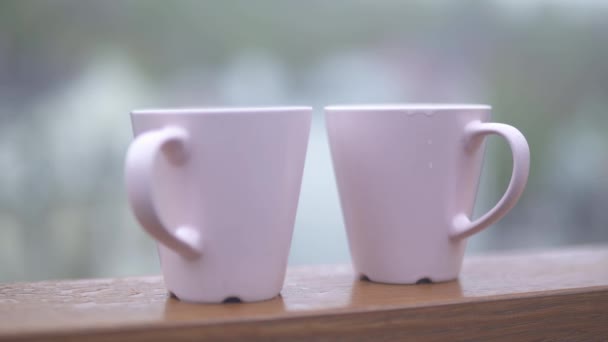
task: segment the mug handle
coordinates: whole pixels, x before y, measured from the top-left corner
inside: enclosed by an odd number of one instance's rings
[[[142,133],[133,141],[129,147],[126,158],[125,174],[128,199],[135,216],[142,227],[153,237],[161,243],[184,257],[191,259],[202,255],[198,230],[185,226],[180,227],[174,232],[168,229],[160,217],[153,198],[153,177],[156,160],[160,153],[165,153],[171,163],[178,165],[184,165],[189,160],[188,141],[188,134],[182,127],[168,126],[163,128]]]
[[[455,216],[450,234],[450,238],[455,239],[464,239],[482,230],[495,223],[500,219],[514,207],[523,192],[526,185],[529,174],[530,162],[530,153],[528,144],[525,138],[521,132],[515,128],[509,125],[498,123],[488,123],[475,121],[468,124],[465,128],[465,134],[467,141],[467,146],[464,148],[471,148],[472,140],[487,135],[496,134],[506,139],[511,149],[513,158],[513,168],[511,180],[505,193],[498,203],[488,212],[473,222],[472,222],[465,213],[461,213]]]

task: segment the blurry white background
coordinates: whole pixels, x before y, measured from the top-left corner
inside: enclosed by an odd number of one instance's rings
[[[608,34],[608,2],[604,1],[306,1],[235,1],[55,0],[5,0],[0,3],[0,281],[11,281],[149,274],[160,272],[154,243],[135,223],[126,202],[122,176],[124,155],[131,138],[129,111],[140,107],[290,105],[316,106],[290,260],[291,264],[336,263],[350,261],[321,110],[324,105],[344,103],[417,102],[468,102],[493,104],[495,120],[515,125],[528,137],[533,156],[531,179],[520,204],[499,224],[470,239],[468,254],[494,250],[533,248],[608,241]],[[501,140],[492,138],[489,142],[476,213],[481,213],[493,206],[506,187],[511,170],[510,152]]]

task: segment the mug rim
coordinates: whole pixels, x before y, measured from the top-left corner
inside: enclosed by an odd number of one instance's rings
[[[402,104],[371,104],[349,105],[332,105],[324,107],[324,110],[329,112],[342,111],[430,111],[444,111],[467,110],[490,110],[493,108],[489,105],[483,104],[449,103],[406,103]]]
[[[256,107],[187,107],[165,108],[155,108],[137,109],[130,112],[133,115],[145,115],[168,114],[200,115],[211,114],[233,114],[256,113],[281,112],[293,113],[296,112],[309,112],[313,110],[313,108],[309,106],[260,106]]]

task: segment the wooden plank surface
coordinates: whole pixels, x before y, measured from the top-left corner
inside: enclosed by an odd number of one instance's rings
[[[208,305],[183,303],[167,296],[160,277],[151,277],[0,284],[0,340],[76,340],[99,341],[122,340],[189,340],[203,337],[212,340],[262,340],[285,339],[296,340],[323,339],[383,341],[400,339],[427,340],[532,340],[536,339],[579,340],[608,340],[608,245],[547,251],[489,255],[466,258],[460,280],[446,283],[403,286],[370,283],[356,280],[349,265],[290,267],[281,297],[260,303]]]

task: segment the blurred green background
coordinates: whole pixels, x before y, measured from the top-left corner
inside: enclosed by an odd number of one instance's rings
[[[131,139],[129,110],[144,107],[267,105],[314,105],[315,112],[290,260],[290,264],[347,263],[349,258],[321,110],[323,105],[343,103],[454,102],[488,103],[494,106],[494,120],[518,126],[529,140],[533,161],[528,188],[517,207],[499,224],[470,239],[468,254],[494,250],[537,248],[608,242],[608,1],[344,1],[166,1],[4,0],[0,2],[0,281],[135,275],[160,272],[153,241],[136,224],[128,209],[122,175],[124,154]],[[492,207],[505,190],[511,170],[511,156],[504,142],[491,137],[476,210],[478,214]]]

